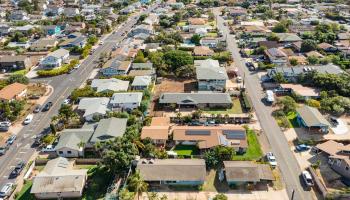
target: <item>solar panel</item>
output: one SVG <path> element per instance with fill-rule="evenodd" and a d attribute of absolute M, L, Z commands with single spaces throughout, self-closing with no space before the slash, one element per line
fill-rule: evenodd
<path fill-rule="evenodd" d="M 223 130 L 223 134 L 225 134 L 227 139 L 244 139 L 246 138 L 246 134 L 245 131 L 239 130 Z"/>
<path fill-rule="evenodd" d="M 208 130 L 186 130 L 186 135 L 210 135 L 210 131 Z"/>

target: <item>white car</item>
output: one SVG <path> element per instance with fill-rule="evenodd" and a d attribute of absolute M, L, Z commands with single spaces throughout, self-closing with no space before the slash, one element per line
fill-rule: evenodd
<path fill-rule="evenodd" d="M 308 188 L 310 188 L 314 186 L 314 182 L 312 178 L 312 177 L 309 172 L 305 170 L 306 171 L 302 171 L 302 176 L 305 183 Z"/>
<path fill-rule="evenodd" d="M 0 126 L 4 126 L 9 127 L 13 124 L 9 121 L 2 121 L 4 122 L 0 122 Z"/>
<path fill-rule="evenodd" d="M 100 40 L 99 45 L 103 45 L 104 43 L 105 42 L 101 41 Z"/>
<path fill-rule="evenodd" d="M 6 197 L 10 196 L 13 191 L 13 188 L 14 184 L 12 183 L 6 183 L 2 188 L 0 191 L 0 197 Z"/>
<path fill-rule="evenodd" d="M 54 149 L 53 145 L 49 145 L 47 146 L 40 151 L 43 152 L 54 152 L 55 151 L 55 147 Z"/>
<path fill-rule="evenodd" d="M 33 115 L 31 114 L 29 114 L 25 119 L 23 122 L 24 125 L 27 125 L 31 123 L 33 119 Z"/>
<path fill-rule="evenodd" d="M 268 152 L 266 155 L 267 160 L 272 167 L 276 167 L 277 166 L 277 162 L 275 157 L 273 153 L 272 152 Z"/>
<path fill-rule="evenodd" d="M 78 64 L 74 66 L 74 69 L 78 69 L 80 66 L 80 64 Z"/>
<path fill-rule="evenodd" d="M 63 104 L 67 105 L 70 104 L 70 99 L 65 99 L 63 102 Z"/>

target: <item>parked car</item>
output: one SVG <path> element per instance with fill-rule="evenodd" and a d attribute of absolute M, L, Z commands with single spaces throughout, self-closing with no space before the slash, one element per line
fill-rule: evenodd
<path fill-rule="evenodd" d="M 6 151 L 9 149 L 9 145 L 7 144 L 3 145 L 5 146 L 0 146 L 0 156 L 3 155 L 5 155 Z"/>
<path fill-rule="evenodd" d="M 55 151 L 55 147 L 54 149 L 53 145 L 47 145 L 46 147 L 41 150 L 41 152 L 54 152 Z"/>
<path fill-rule="evenodd" d="M 101 41 L 100 40 L 99 45 L 103 45 L 104 43 L 105 42 Z"/>
<path fill-rule="evenodd" d="M 62 104 L 63 104 L 67 105 L 71 103 L 70 98 L 69 100 L 68 98 L 64 100 Z"/>
<path fill-rule="evenodd" d="M 7 197 L 11 195 L 14 189 L 14 183 L 6 183 L 2 188 L 0 191 L 0 197 Z"/>
<path fill-rule="evenodd" d="M 266 155 L 267 160 L 269 163 L 273 168 L 277 166 L 277 162 L 275 157 L 273 153 L 272 152 L 268 152 Z"/>
<path fill-rule="evenodd" d="M 296 150 L 300 152 L 309 150 L 311 147 L 305 144 L 300 144 L 296 146 Z"/>
<path fill-rule="evenodd" d="M 16 135 L 11 135 L 6 142 L 7 144 L 12 145 L 16 139 Z"/>
<path fill-rule="evenodd" d="M 241 76 L 237 76 L 236 79 L 237 83 L 241 83 L 243 79 L 242 78 Z"/>
<path fill-rule="evenodd" d="M 37 100 L 35 99 L 40 99 L 40 95 L 32 94 L 34 95 L 30 95 L 29 98 L 30 99 Z"/>
<path fill-rule="evenodd" d="M 13 124 L 9 121 L 2 121 L 4 122 L 0 122 L 0 126 L 5 126 L 9 127 Z"/>
<path fill-rule="evenodd" d="M 304 170 L 306 171 L 302 171 L 302 177 L 304 181 L 304 182 L 308 189 L 312 189 L 310 188 L 314 186 L 314 182 L 311 175 L 308 171 Z"/>
<path fill-rule="evenodd" d="M 27 125 L 31 123 L 33 119 L 33 115 L 31 114 L 29 114 L 25 119 L 23 122 L 24 125 Z"/>
<path fill-rule="evenodd" d="M 74 69 L 76 69 L 80 68 L 80 64 L 76 64 L 74 67 Z"/>
<path fill-rule="evenodd" d="M 52 108 L 53 103 L 52 102 L 48 102 L 48 104 L 47 102 L 42 110 L 42 112 L 44 112 L 50 110 L 51 106 Z"/>
<path fill-rule="evenodd" d="M 20 161 L 11 172 L 9 176 L 10 178 L 14 178 L 18 176 L 21 172 L 25 166 L 25 163 L 22 161 Z"/>
<path fill-rule="evenodd" d="M 33 113 L 39 113 L 41 109 L 41 105 L 37 105 L 33 111 Z"/>

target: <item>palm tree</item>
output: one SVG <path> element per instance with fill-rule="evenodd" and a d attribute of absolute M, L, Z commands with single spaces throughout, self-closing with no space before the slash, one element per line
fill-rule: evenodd
<path fill-rule="evenodd" d="M 144 182 L 144 181 L 139 171 L 136 171 L 133 175 L 128 178 L 129 179 L 129 183 L 128 186 L 130 189 L 132 191 L 136 193 L 138 198 L 142 195 L 143 192 L 147 192 L 148 188 L 148 184 Z"/>
<path fill-rule="evenodd" d="M 181 112 L 177 112 L 176 115 L 176 117 L 179 123 L 180 122 L 182 121 L 181 116 L 182 118 L 182 113 Z"/>

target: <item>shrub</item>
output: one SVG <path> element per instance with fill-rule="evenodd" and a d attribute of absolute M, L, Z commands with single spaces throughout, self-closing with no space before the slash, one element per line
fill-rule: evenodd
<path fill-rule="evenodd" d="M 62 65 L 61 67 L 49 70 L 40 70 L 36 73 L 40 76 L 44 77 L 55 76 L 67 73 L 72 69 L 73 69 L 75 65 L 79 63 L 79 61 L 77 60 L 73 60 L 68 64 Z"/>

